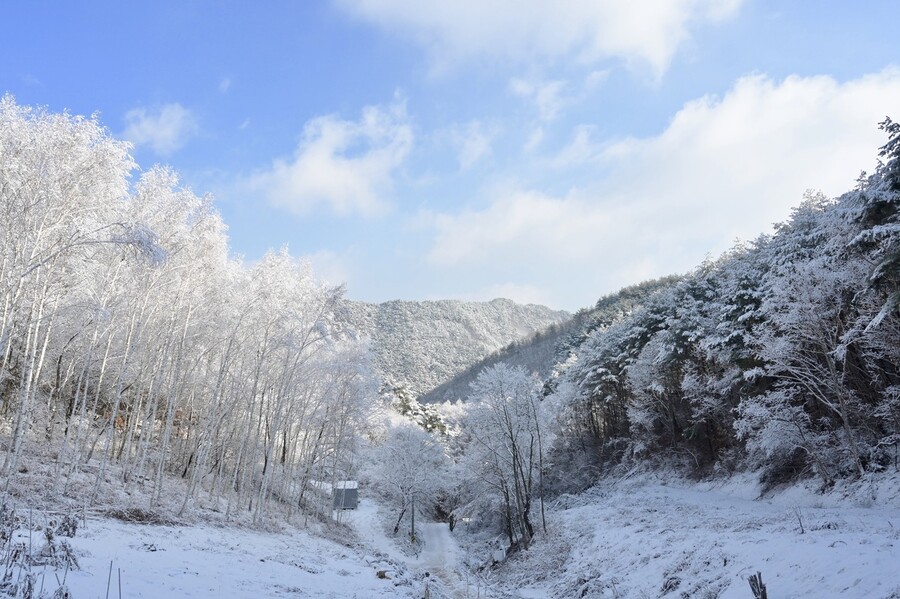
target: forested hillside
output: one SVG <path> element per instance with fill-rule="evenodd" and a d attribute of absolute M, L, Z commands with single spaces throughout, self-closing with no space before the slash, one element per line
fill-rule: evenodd
<path fill-rule="evenodd" d="M 382 378 L 420 392 L 439 384 L 492 351 L 569 317 L 567 313 L 500 300 L 478 304 L 454 301 L 366 304 L 344 300 L 340 289 L 318 283 L 308 264 L 283 252 L 271 252 L 251 267 L 229 257 L 226 228 L 209 197 L 199 197 L 181 185 L 175 172 L 158 166 L 139 174 L 126 143 L 115 140 L 97 120 L 20 106 L 8 95 L 0 101 L 0 204 L 3 214 L 0 277 L 0 447 L 5 490 L 19 494 L 50 480 L 48 497 L 77 497 L 90 503 L 102 502 L 104 493 L 140 488 L 154 508 L 178 492 L 177 511 L 182 514 L 201 496 L 224 502 L 226 517 L 248 508 L 256 520 L 273 500 L 307 510 L 321 508 L 313 481 L 350 477 L 360 439 L 380 435 L 367 420 L 380 409 L 379 386 Z"/>
<path fill-rule="evenodd" d="M 465 399 L 470 392 L 470 388 L 480 372 L 486 368 L 501 363 L 511 366 L 519 366 L 543 380 L 551 376 L 556 365 L 567 361 L 571 352 L 586 339 L 590 333 L 631 313 L 653 292 L 677 281 L 678 277 L 667 277 L 662 279 L 651 281 L 628 287 L 600 299 L 593 308 L 579 310 L 572 318 L 513 342 L 472 365 L 451 379 L 426 393 L 419 399 L 424 403 L 436 403 Z"/>
<path fill-rule="evenodd" d="M 430 301 L 393 301 L 377 304 L 347 301 L 346 308 L 349 322 L 353 328 L 372 340 L 375 367 L 381 377 L 395 386 L 406 387 L 413 396 L 419 397 L 449 380 L 486 356 L 513 342 L 519 341 L 569 319 L 571 314 L 537 305 L 520 305 L 506 299 L 497 299 L 487 302 L 465 302 L 452 300 Z"/>
<path fill-rule="evenodd" d="M 889 137 L 875 174 L 860 177 L 856 188 L 834 200 L 811 191 L 776 232 L 737 246 L 684 276 L 646 283 L 600 300 L 593 313 L 579 315 L 583 323 L 560 343 L 551 375 L 543 381 L 519 364 L 492 363 L 480 371 L 469 388 L 465 403 L 444 408 L 456 433 L 450 441 L 462 481 L 448 497 L 448 508 L 464 515 L 477 514 L 480 526 L 503 531 L 511 549 L 528 547 L 539 530 L 547 530 L 544 500 L 583 490 L 618 468 L 671 471 L 693 477 L 748 472 L 759 473 L 762 490 L 803 477 L 817 478 L 821 487 L 900 467 L 900 153 L 900 125 L 886 119 L 881 125 Z"/>
<path fill-rule="evenodd" d="M 201 495 L 221 502 L 226 519 L 238 512 L 264 515 L 272 499 L 309 508 L 310 480 L 345 477 L 356 439 L 378 387 L 367 371 L 365 350 L 336 317 L 343 300 L 339 290 L 319 284 L 306 264 L 283 252 L 271 252 L 251 268 L 229 258 L 225 227 L 208 198 L 197 197 L 167 168 L 151 168 L 132 181 L 136 169 L 126 144 L 115 139 L 95 120 L 19 106 L 8 95 L 0 100 L 0 367 L 0 470 L 5 490 L 29 500 L 69 497 L 88 504 L 105 503 L 111 494 L 140 490 L 137 501 L 151 509 L 178 493 L 178 513 L 184 513 Z"/>
<path fill-rule="evenodd" d="M 563 454 L 574 452 L 593 465 L 641 461 L 676 463 L 690 471 L 702 473 L 740 468 L 764 469 L 772 482 L 811 472 L 828 484 L 834 479 L 897 466 L 900 423 L 900 126 L 887 119 L 881 126 L 890 138 L 881 151 L 883 162 L 874 174 L 860 177 L 855 189 L 834 200 L 811 192 L 774 233 L 740 245 L 649 297 L 637 310 L 602 324 L 573 349 L 569 362 L 560 365 L 549 387 L 564 411 L 566 424 L 554 450 Z"/>

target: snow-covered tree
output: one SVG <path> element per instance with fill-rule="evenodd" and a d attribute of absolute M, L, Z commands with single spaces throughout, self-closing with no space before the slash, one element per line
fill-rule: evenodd
<path fill-rule="evenodd" d="M 534 535 L 533 510 L 534 502 L 538 499 L 543 514 L 542 480 L 545 449 L 542 434 L 542 422 L 539 381 L 527 374 L 523 368 L 513 368 L 501 363 L 485 369 L 472 385 L 472 392 L 468 400 L 472 405 L 467 416 L 465 432 L 469 439 L 466 449 L 466 462 L 473 469 L 472 474 L 483 491 L 488 503 L 499 507 L 509 542 L 511 547 L 528 547 Z"/>
<path fill-rule="evenodd" d="M 208 197 L 199 197 L 181 185 L 171 169 L 152 167 L 133 185 L 129 178 L 135 167 L 125 143 L 114 140 L 98 121 L 19 106 L 8 95 L 0 101 L 0 426 L 8 435 L 0 471 L 8 485 L 29 468 L 21 462 L 29 456 L 53 463 L 51 492 L 71 493 L 92 470 L 89 501 L 96 501 L 114 469 L 124 485 L 144 487 L 152 508 L 163 501 L 171 475 L 185 479 L 182 512 L 203 495 L 227 500 L 226 516 L 245 509 L 257 520 L 274 500 L 300 506 L 311 479 L 346 477 L 353 468 L 363 402 L 376 394 L 366 351 L 337 315 L 343 311 L 342 289 L 324 286 L 315 279 L 307 263 L 275 251 L 250 269 L 229 259 L 225 227 Z"/>
<path fill-rule="evenodd" d="M 379 480 L 379 484 L 386 488 L 397 511 L 397 519 L 393 530 L 396 535 L 404 518 L 408 514 L 410 518 L 410 541 L 416 542 L 416 515 L 421 513 L 426 506 L 433 505 L 446 482 L 449 464 L 443 447 L 435 436 L 414 423 L 403 423 L 390 429 L 387 439 L 377 450 L 376 460 L 379 464 L 376 475 Z"/>

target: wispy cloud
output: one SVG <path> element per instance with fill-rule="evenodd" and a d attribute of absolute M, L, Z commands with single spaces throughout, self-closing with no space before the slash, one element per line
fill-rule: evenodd
<path fill-rule="evenodd" d="M 584 90 L 589 93 L 597 88 L 609 78 L 610 73 L 610 69 L 603 69 L 599 70 L 594 70 L 587 74 L 584 81 Z"/>
<path fill-rule="evenodd" d="M 538 121 L 544 124 L 548 124 L 556 120 L 570 107 L 581 103 L 590 97 L 606 80 L 611 72 L 607 69 L 591 71 L 585 75 L 583 81 L 579 84 L 563 80 L 549 80 L 533 77 L 515 77 L 510 80 L 508 86 L 509 91 L 533 105 L 537 113 Z"/>
<path fill-rule="evenodd" d="M 147 145 L 156 153 L 163 156 L 170 155 L 182 147 L 199 132 L 198 121 L 193 113 L 178 103 L 170 103 L 150 108 L 146 107 L 138 107 L 128 111 L 125 115 L 126 128 L 122 136 L 137 146 Z"/>
<path fill-rule="evenodd" d="M 542 126 L 537 126 L 532 129 L 527 139 L 523 148 L 527 152 L 534 152 L 540 145 L 544 139 L 545 133 Z"/>
<path fill-rule="evenodd" d="M 488 191 L 485 206 L 461 212 L 432 215 L 433 242 L 426 256 L 435 267 L 499 273 L 527 268 L 535 272 L 558 272 L 585 306 L 603 292 L 646 278 L 691 269 L 707 254 L 725 251 L 737 238 L 751 239 L 788 217 L 791 208 L 800 202 L 806 188 L 817 188 L 832 196 L 850 189 L 860 169 L 871 169 L 883 139 L 875 124 L 900 101 L 900 69 L 890 69 L 841 84 L 830 77 L 790 77 L 779 82 L 760 75 L 743 77 L 723 97 L 707 96 L 685 104 L 659 136 L 599 142 L 592 140 L 590 127 L 578 128 L 564 155 L 556 157 L 562 166 L 584 164 L 611 175 L 591 186 L 553 195 L 514 185 Z M 571 299 L 557 304 L 572 306 Z"/>
<path fill-rule="evenodd" d="M 492 142 L 497 133 L 496 129 L 485 125 L 481 121 L 473 120 L 463 126 L 455 127 L 450 134 L 451 141 L 458 151 L 458 161 L 461 170 L 467 170 L 480 161 L 492 154 Z"/>
<path fill-rule="evenodd" d="M 599 160 L 602 153 L 602 145 L 595 140 L 595 126 L 582 124 L 574 127 L 571 137 L 564 147 L 548 160 L 548 165 L 556 169 L 563 169 L 582 166 L 588 163 Z"/>
<path fill-rule="evenodd" d="M 232 81 L 229 77 L 225 77 L 220 80 L 218 87 L 218 91 L 223 94 L 228 92 L 232 85 Z"/>
<path fill-rule="evenodd" d="M 493 192 L 494 199 L 487 209 L 468 211 L 454 215 L 437 215 L 432 222 L 437 236 L 427 258 L 435 264 L 446 266 L 477 263 L 487 259 L 502 261 L 535 260 L 540 262 L 577 259 L 579 255 L 590 251 L 595 241 L 610 224 L 609 218 L 577 197 L 556 197 L 530 190 L 498 189 Z"/>
<path fill-rule="evenodd" d="M 698 24 L 725 20 L 736 13 L 743 0 L 648 0 L 625 2 L 618 0 L 560 0 L 554 3 L 543 0 L 482 0 L 478 2 L 448 2 L 444 0 L 334 0 L 346 11 L 389 30 L 405 32 L 429 49 L 434 63 L 445 64 L 486 56 L 519 63 L 545 60 L 566 59 L 584 64 L 593 64 L 609 58 L 619 59 L 630 65 L 647 65 L 657 76 L 666 70 L 679 46 L 690 37 L 690 27 Z"/>
<path fill-rule="evenodd" d="M 514 94 L 533 102 L 537 109 L 541 121 L 552 121 L 559 115 L 564 106 L 570 103 L 571 99 L 564 94 L 567 85 L 565 81 L 560 80 L 546 81 L 535 81 L 522 78 L 514 78 L 510 81 L 509 88 Z"/>
<path fill-rule="evenodd" d="M 366 106 L 358 120 L 345 120 L 333 115 L 317 117 L 306 124 L 300 143 L 293 157 L 277 160 L 268 168 L 254 173 L 246 182 L 251 189 L 263 194 L 271 204 L 297 214 L 305 214 L 320 206 L 340 216 L 358 215 L 371 216 L 385 212 L 391 204 L 388 195 L 392 189 L 395 172 L 405 161 L 412 147 L 414 135 L 406 113 L 404 101 L 396 101 L 390 106 Z"/>

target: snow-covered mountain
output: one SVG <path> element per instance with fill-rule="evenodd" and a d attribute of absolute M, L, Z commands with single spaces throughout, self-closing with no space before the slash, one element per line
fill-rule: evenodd
<path fill-rule="evenodd" d="M 466 399 L 470 391 L 470 385 L 485 368 L 501 363 L 511 366 L 520 366 L 552 385 L 552 377 L 593 331 L 605 327 L 637 309 L 645 299 L 660 289 L 673 284 L 678 280 L 678 276 L 670 276 L 637 284 L 600 298 L 593 307 L 580 310 L 568 320 L 551 325 L 543 330 L 512 342 L 471 365 L 466 369 L 420 397 L 421 403 L 439 403 Z"/>
<path fill-rule="evenodd" d="M 379 304 L 347 302 L 347 318 L 355 329 L 372 340 L 376 367 L 385 379 L 406 387 L 417 397 L 444 383 L 493 352 L 571 318 L 570 313 L 532 304 L 521 305 L 507 299 L 497 299 L 487 302 L 468 302 L 452 300 L 428 301 L 391 301 Z"/>

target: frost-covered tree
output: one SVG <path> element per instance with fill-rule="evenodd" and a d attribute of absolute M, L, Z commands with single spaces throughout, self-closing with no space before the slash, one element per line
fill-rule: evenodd
<path fill-rule="evenodd" d="M 693 470 L 743 467 L 790 474 L 815 471 L 825 480 L 885 468 L 896 456 L 900 418 L 900 316 L 895 299 L 899 286 L 895 270 L 897 252 L 898 160 L 900 127 L 888 119 L 881 125 L 891 138 L 880 152 L 884 161 L 873 176 L 861 178 L 858 188 L 834 200 L 810 192 L 788 220 L 776 227 L 775 233 L 741 245 L 642 300 L 634 309 L 584 332 L 582 343 L 570 346 L 545 391 L 563 403 L 562 430 L 552 451 L 576 453 L 595 457 L 594 470 L 629 460 L 687 464 Z M 668 460 L 673 454 L 689 460 Z M 585 458 L 570 461 L 583 466 Z"/>
<path fill-rule="evenodd" d="M 542 429 L 542 420 L 539 382 L 522 368 L 513 368 L 501 363 L 485 369 L 472 385 L 472 391 L 468 401 L 472 404 L 466 420 L 465 433 L 469 440 L 465 449 L 466 463 L 470 465 L 472 476 L 483 491 L 480 500 L 499 508 L 510 547 L 528 547 L 535 533 L 533 510 L 534 502 L 539 500 L 543 517 L 543 462 L 545 451 Z"/>
<path fill-rule="evenodd" d="M 2 388 L 0 413 L 11 417 L 11 440 L 3 461 L 2 472 L 7 477 L 16 470 L 24 442 L 40 410 L 41 384 L 48 362 L 48 349 L 60 333 L 60 315 L 80 308 L 69 303 L 68 295 L 85 269 L 80 266 L 98 254 L 106 259 L 117 251 L 106 247 L 124 239 L 129 229 L 124 213 L 128 175 L 134 167 L 125 144 L 109 137 L 96 120 L 53 114 L 16 105 L 9 95 L 0 99 L 0 211 L 4 216 L 0 229 L 0 280 L 2 311 L 0 315 L 0 384 Z"/>
<path fill-rule="evenodd" d="M 6 439 L 0 471 L 7 486 L 28 472 L 31 459 L 52 463 L 50 493 L 88 493 L 87 501 L 100 501 L 101 490 L 113 479 L 146 497 L 151 508 L 171 499 L 171 477 L 184 478 L 181 511 L 203 498 L 225 501 L 227 518 L 242 510 L 259 519 L 274 501 L 309 508 L 303 498 L 312 480 L 344 478 L 353 470 L 363 405 L 376 394 L 365 349 L 338 316 L 343 310 L 342 289 L 321 285 L 305 262 L 274 251 L 250 269 L 229 258 L 225 227 L 208 197 L 199 197 L 181 185 L 171 169 L 155 167 L 132 183 L 133 162 L 127 144 L 114 140 L 98 121 L 19 106 L 7 95 L 0 102 L 0 423 Z"/>
<path fill-rule="evenodd" d="M 849 199 L 851 218 L 863 228 L 852 241 L 851 245 L 864 251 L 874 265 L 869 275 L 869 283 L 884 293 L 886 297 L 882 308 L 874 320 L 873 325 L 890 314 L 896 317 L 900 306 L 900 124 L 887 118 L 879 125 L 888 135 L 890 140 L 879 150 L 882 161 L 872 178 L 862 180 L 859 188 Z"/>
<path fill-rule="evenodd" d="M 416 542 L 416 515 L 421 513 L 424 508 L 435 503 L 446 482 L 449 465 L 443 446 L 433 434 L 412 423 L 404 423 L 390 429 L 386 441 L 377 449 L 375 458 L 378 462 L 377 475 L 379 484 L 387 489 L 398 514 L 394 530 L 396 535 L 405 516 L 410 515 L 410 540 Z"/>

